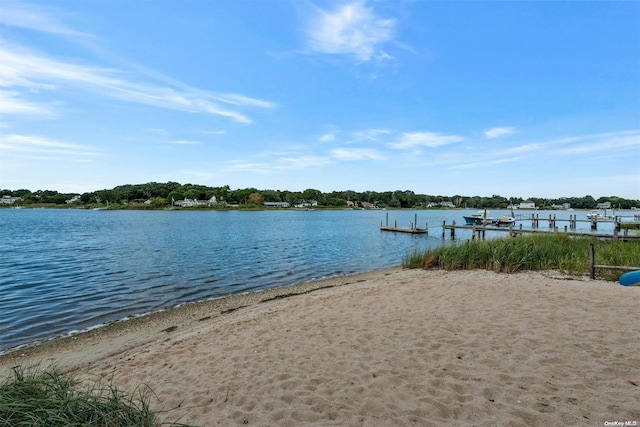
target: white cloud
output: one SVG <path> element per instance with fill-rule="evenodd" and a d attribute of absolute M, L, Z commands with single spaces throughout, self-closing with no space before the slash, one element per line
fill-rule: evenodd
<path fill-rule="evenodd" d="M 522 160 L 522 157 L 508 157 L 504 158 L 486 159 L 483 160 L 458 164 L 450 167 L 450 169 L 473 169 L 491 167 L 497 165 L 516 162 Z"/>
<path fill-rule="evenodd" d="M 365 129 L 367 130 L 357 131 L 353 133 L 356 140 L 360 141 L 371 140 L 377 140 L 381 137 L 391 134 L 391 131 L 384 129 Z"/>
<path fill-rule="evenodd" d="M 241 123 L 249 123 L 253 121 L 241 112 L 224 108 L 214 101 L 218 101 L 237 106 L 273 108 L 276 104 L 235 94 L 219 94 L 196 90 L 182 89 L 137 82 L 123 77 L 124 71 L 73 64 L 42 56 L 17 47 L 9 48 L 5 44 L 0 49 L 0 87 L 22 87 L 32 90 L 58 90 L 63 87 L 83 91 L 92 91 L 103 96 L 141 104 L 193 113 L 201 113 L 225 117 Z M 41 111 L 46 107 L 38 107 Z M 18 96 L 14 93 L 14 99 Z"/>
<path fill-rule="evenodd" d="M 266 162 L 260 162 L 232 161 L 225 169 L 229 171 L 265 174 L 277 173 L 288 170 L 292 170 L 314 168 L 325 166 L 331 163 L 330 159 L 320 156 L 306 155 L 294 157 L 283 157 Z"/>
<path fill-rule="evenodd" d="M 440 146 L 463 141 L 462 136 L 452 135 L 442 135 L 438 133 L 430 132 L 414 132 L 412 133 L 403 133 L 401 137 L 398 141 L 388 144 L 390 148 L 401 149 L 406 149 L 423 146 L 432 148 Z"/>
<path fill-rule="evenodd" d="M 606 133 L 585 135 L 567 140 L 568 143 L 576 142 L 575 144 L 565 147 L 560 147 L 558 152 L 567 155 L 572 155 L 592 153 L 602 151 L 606 151 L 613 154 L 616 150 L 621 150 L 629 148 L 634 149 L 636 155 L 640 153 L 640 131 L 634 130 L 632 131 L 625 131 Z"/>
<path fill-rule="evenodd" d="M 7 114 L 30 116 L 50 116 L 54 115 L 50 108 L 43 104 L 39 104 L 24 100 L 19 92 L 15 91 L 6 91 L 0 90 L 0 114 L 9 115 Z"/>
<path fill-rule="evenodd" d="M 0 15 L 0 25 L 12 26 L 35 31 L 49 33 L 61 36 L 80 37 L 92 37 L 91 35 L 74 30 L 61 23 L 55 16 L 57 11 L 42 4 L 35 5 L 27 3 L 7 1 L 3 3 L 3 9 Z"/>
<path fill-rule="evenodd" d="M 379 59 L 389 59 L 390 55 L 383 51 L 380 46 L 394 38 L 396 21 L 392 19 L 378 17 L 373 9 L 366 6 L 364 1 L 358 1 L 342 5 L 331 11 L 317 9 L 316 14 L 307 31 L 308 43 L 311 50 L 319 53 L 352 55 L 362 61 L 369 61 L 374 58 Z"/>
<path fill-rule="evenodd" d="M 372 149 L 360 148 L 339 148 L 331 151 L 332 156 L 337 159 L 342 160 L 383 160 L 385 157 L 380 153 L 376 150 Z"/>
<path fill-rule="evenodd" d="M 484 132 L 485 137 L 489 139 L 497 138 L 503 136 L 516 133 L 516 129 L 513 127 L 494 127 L 496 128 L 492 128 L 485 131 Z"/>
<path fill-rule="evenodd" d="M 336 140 L 337 134 L 340 132 L 338 131 L 333 131 L 324 134 L 319 137 L 319 141 L 322 142 L 332 142 Z"/>
<path fill-rule="evenodd" d="M 0 135 L 0 157 L 5 156 L 11 153 L 16 153 L 39 159 L 45 159 L 53 156 L 57 159 L 75 160 L 82 159 L 87 160 L 101 154 L 100 151 L 90 146 L 58 141 L 46 138 L 35 136 L 9 134 L 7 135 Z"/>

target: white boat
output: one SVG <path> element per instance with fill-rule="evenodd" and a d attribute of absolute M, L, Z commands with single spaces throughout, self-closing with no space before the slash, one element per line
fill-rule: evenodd
<path fill-rule="evenodd" d="M 496 220 L 488 216 L 489 212 L 485 210 L 481 210 L 474 214 L 467 216 L 463 216 L 467 225 L 481 225 L 490 223 L 494 223 Z"/>
<path fill-rule="evenodd" d="M 506 216 L 502 216 L 496 220 L 495 220 L 494 224 L 498 225 L 499 226 L 509 226 L 514 224 L 515 222 L 515 218 L 511 216 L 505 215 Z"/>
<path fill-rule="evenodd" d="M 615 217 L 609 216 L 606 215 L 606 210 L 604 215 L 599 212 L 600 211 L 595 210 L 587 214 L 587 218 L 593 220 L 611 220 L 615 219 Z"/>

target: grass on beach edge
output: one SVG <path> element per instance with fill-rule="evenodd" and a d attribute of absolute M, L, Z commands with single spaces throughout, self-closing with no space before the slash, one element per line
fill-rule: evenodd
<path fill-rule="evenodd" d="M 417 251 L 410 254 L 403 260 L 403 268 L 440 268 L 449 270 L 468 269 L 484 269 L 499 272 L 511 273 L 527 270 L 557 270 L 576 277 L 588 273 L 590 269 L 589 244 L 595 244 L 595 264 L 601 265 L 637 267 L 640 261 L 640 242 L 633 241 L 629 242 L 605 240 L 586 237 L 572 237 L 559 233 L 557 234 L 544 234 L 483 240 L 472 240 L 424 251 Z M 597 277 L 608 280 L 617 280 L 622 273 L 618 270 L 598 269 Z"/>
<path fill-rule="evenodd" d="M 153 392 L 149 389 L 142 389 L 131 395 L 120 392 L 111 384 L 97 384 L 92 387 L 84 388 L 72 375 L 62 373 L 54 367 L 43 369 L 33 367 L 26 369 L 18 366 L 13 368 L 13 376 L 0 383 L 0 426 L 48 426 L 55 427 L 126 426 L 157 427 L 162 425 L 181 426 L 183 424 L 161 423 L 150 409 L 149 402 Z"/>

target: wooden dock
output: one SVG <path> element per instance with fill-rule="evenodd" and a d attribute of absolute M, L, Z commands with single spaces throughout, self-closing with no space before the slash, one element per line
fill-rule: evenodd
<path fill-rule="evenodd" d="M 636 240 L 640 240 L 640 235 L 630 235 L 627 229 L 620 231 L 619 227 L 615 227 L 612 234 L 580 231 L 574 231 L 575 227 L 564 226 L 563 230 L 559 229 L 555 224 L 547 230 L 536 228 L 528 229 L 524 229 L 521 224 L 517 228 L 513 226 L 508 227 L 492 225 L 457 225 L 454 220 L 449 226 L 445 221 L 442 225 L 442 238 L 445 239 L 448 229 L 451 240 L 455 240 L 455 234 L 456 230 L 472 230 L 472 239 L 485 239 L 486 232 L 508 232 L 510 236 L 516 237 L 521 234 L 560 233 L 571 236 L 582 237 L 609 238 L 609 239 L 627 241 Z"/>
<path fill-rule="evenodd" d="M 415 228 L 407 227 L 393 227 L 381 226 L 380 229 L 382 231 L 387 231 L 404 233 L 417 234 L 428 234 L 428 229 L 426 228 L 421 228 L 413 227 Z"/>
<path fill-rule="evenodd" d="M 385 231 L 405 233 L 414 234 L 428 234 L 428 224 L 425 223 L 425 228 L 417 227 L 417 214 L 415 214 L 414 221 L 410 223 L 409 227 L 397 227 L 397 221 L 394 222 L 394 226 L 389 226 L 389 217 L 387 212 L 386 217 L 386 226 L 381 223 L 380 230 Z"/>
<path fill-rule="evenodd" d="M 550 214 L 548 218 L 540 218 L 538 214 L 528 216 L 519 216 L 514 219 L 521 224 L 508 226 L 491 224 L 458 225 L 454 220 L 450 225 L 443 221 L 442 226 L 442 237 L 444 241 L 448 233 L 452 241 L 456 239 L 456 230 L 471 230 L 471 238 L 484 240 L 487 232 L 505 232 L 514 237 L 523 234 L 548 233 L 562 233 L 570 236 L 583 237 L 593 237 L 603 239 L 609 239 L 625 241 L 640 241 L 640 234 L 629 234 L 628 228 L 621 229 L 620 224 L 621 217 L 612 217 L 612 219 L 577 219 L 577 215 L 571 215 L 569 219 L 559 219 Z M 396 220 L 393 225 L 389 225 L 389 215 L 387 212 L 385 225 L 381 220 L 380 231 L 429 235 L 427 222 L 423 227 L 417 227 L 417 213 L 414 217 L 414 221 L 409 221 L 409 227 L 399 227 Z M 597 224 L 603 222 L 614 222 L 614 228 L 612 233 L 597 233 Z M 590 231 L 577 231 L 577 224 L 586 222 L 591 223 Z M 531 228 L 523 228 L 523 223 L 531 221 Z M 540 228 L 540 222 L 548 222 L 548 227 Z M 561 228 L 557 225 L 563 223 L 567 224 Z"/>

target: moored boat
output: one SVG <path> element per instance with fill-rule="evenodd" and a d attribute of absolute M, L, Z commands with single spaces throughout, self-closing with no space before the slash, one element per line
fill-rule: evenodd
<path fill-rule="evenodd" d="M 484 210 L 468 216 L 463 216 L 467 225 L 481 225 L 490 223 L 494 223 L 496 220 L 488 216 L 489 212 Z"/>
<path fill-rule="evenodd" d="M 509 226 L 515 223 L 515 218 L 512 218 L 514 217 L 508 215 L 504 215 L 497 219 L 494 223 L 499 226 Z"/>

